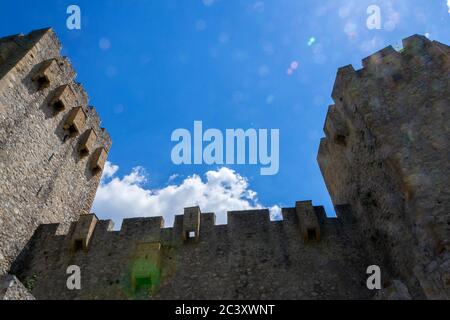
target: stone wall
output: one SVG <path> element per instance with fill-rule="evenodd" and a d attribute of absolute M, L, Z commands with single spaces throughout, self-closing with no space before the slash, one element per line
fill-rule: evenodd
<path fill-rule="evenodd" d="M 32 248 L 19 278 L 25 283 L 33 282 L 33 295 L 38 299 L 260 299 L 367 299 L 376 293 L 366 288 L 366 273 L 367 263 L 362 250 L 351 240 L 353 229 L 343 224 L 341 219 L 327 218 L 322 207 L 313 207 L 310 202 L 299 202 L 296 207 L 282 209 L 283 221 L 270 221 L 268 210 L 228 212 L 228 225 L 215 225 L 214 213 L 200 213 L 200 208 L 187 208 L 184 215 L 176 216 L 173 228 L 163 228 L 162 217 L 125 219 L 120 231 L 112 231 L 112 221 L 97 221 L 94 215 L 83 216 L 67 235 L 54 235 L 59 225 L 41 225 L 32 240 Z M 71 265 L 78 265 L 81 269 L 81 290 L 68 290 L 66 268 Z M 309 231 L 309 237 L 304 237 L 302 231 L 303 216 L 307 213 L 309 219 L 313 214 L 316 218 L 315 233 Z"/>
<path fill-rule="evenodd" d="M 10 268 L 11 263 L 21 253 L 38 225 L 45 223 L 60 223 L 63 230 L 82 213 L 89 213 L 99 181 L 105 156 L 110 147 L 111 142 L 107 132 L 99 127 L 99 119 L 94 109 L 89 107 L 87 95 L 80 83 L 75 83 L 75 73 L 68 59 L 60 56 L 60 45 L 52 29 L 33 31 L 28 36 L 18 35 L 0 39 L 0 242 L 0 274 L 7 272 Z M 105 148 L 105 153 L 98 159 L 98 148 Z"/>
<path fill-rule="evenodd" d="M 421 36 L 406 38 L 401 52 L 388 47 L 365 59 L 361 71 L 349 66 L 339 69 L 332 95 L 335 104 L 329 108 L 318 156 L 318 161 L 339 218 L 326 218 L 323 207 L 314 207 L 310 201 L 297 202 L 295 207 L 282 209 L 283 221 L 270 221 L 268 210 L 229 212 L 227 225 L 216 225 L 213 213 L 200 214 L 200 208 L 186 208 L 184 215 L 176 216 L 173 228 L 163 228 L 163 218 L 138 218 L 125 220 L 120 231 L 113 231 L 112 221 L 100 221 L 90 211 L 111 142 L 94 109 L 89 107 L 87 95 L 81 85 L 74 81 L 75 73 L 67 59 L 60 56 L 60 45 L 51 28 L 0 39 L 0 276 L 8 271 L 17 275 L 24 285 L 39 299 L 309 299 L 406 299 L 413 298 L 450 299 L 450 194 L 448 186 L 450 167 L 450 119 L 449 115 L 450 73 L 449 47 Z M 369 265 L 380 265 L 384 289 L 376 294 L 366 288 L 366 270 Z M 68 290 L 66 268 L 77 264 L 81 269 L 81 290 Z M 10 297 L 29 296 L 18 281 L 7 274 L 7 288 L 13 288 Z"/>
<path fill-rule="evenodd" d="M 3 300 L 36 300 L 16 277 L 12 275 L 7 274 L 0 276 L 0 301 Z"/>
<path fill-rule="evenodd" d="M 332 95 L 335 104 L 330 106 L 324 129 L 326 136 L 321 142 L 318 159 L 326 184 L 335 205 L 347 204 L 354 213 L 360 232 L 360 241 L 366 245 L 371 263 L 381 265 L 386 279 L 400 279 L 405 283 L 414 298 L 450 299 L 450 191 L 449 187 L 450 169 L 450 56 L 450 48 L 444 44 L 416 35 L 403 40 L 404 47 L 400 52 L 388 47 L 363 60 L 363 69 L 355 71 L 351 65 L 339 69 Z"/>

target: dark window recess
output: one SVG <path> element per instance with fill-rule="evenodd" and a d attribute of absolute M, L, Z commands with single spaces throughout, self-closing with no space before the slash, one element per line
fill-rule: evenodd
<path fill-rule="evenodd" d="M 307 230 L 308 236 L 308 240 L 311 241 L 315 241 L 317 238 L 316 231 L 317 230 L 312 228 Z"/>
<path fill-rule="evenodd" d="M 83 240 L 79 239 L 78 239 L 74 241 L 74 251 L 79 251 L 83 249 Z"/>
<path fill-rule="evenodd" d="M 337 143 L 337 144 L 342 146 L 346 146 L 346 137 L 343 135 L 336 135 L 335 138 L 335 143 Z"/>
<path fill-rule="evenodd" d="M 72 125 L 67 129 L 69 133 L 70 138 L 71 137 L 74 137 L 78 135 L 79 132 L 78 132 L 77 128 L 73 125 Z"/>
<path fill-rule="evenodd" d="M 94 176 L 98 174 L 102 171 L 102 168 L 100 166 L 96 166 L 92 168 L 92 173 Z"/>
<path fill-rule="evenodd" d="M 404 78 L 403 77 L 400 73 L 397 73 L 392 75 L 392 79 L 396 82 L 400 81 Z"/>
<path fill-rule="evenodd" d="M 57 100 L 54 104 L 53 102 L 53 108 L 55 111 L 56 112 L 60 112 L 64 110 L 65 108 L 65 107 L 62 101 L 61 100 Z"/>
<path fill-rule="evenodd" d="M 49 78 L 48 80 L 47 76 L 41 76 L 36 79 L 36 82 L 38 86 L 39 90 L 45 89 L 45 88 L 49 87 L 50 83 Z"/>
<path fill-rule="evenodd" d="M 83 148 L 81 148 L 79 152 L 80 153 L 80 157 L 82 158 L 88 155 L 89 154 L 89 150 L 85 147 Z"/>

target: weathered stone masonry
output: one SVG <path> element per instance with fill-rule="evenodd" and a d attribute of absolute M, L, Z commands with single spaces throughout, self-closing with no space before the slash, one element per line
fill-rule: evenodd
<path fill-rule="evenodd" d="M 120 231 L 112 231 L 112 221 L 98 221 L 94 215 L 85 215 L 73 226 L 67 235 L 54 235 L 58 225 L 41 225 L 35 235 L 31 252 L 20 276 L 27 284 L 31 282 L 33 293 L 37 298 L 54 299 L 96 299 L 100 298 L 119 299 L 150 297 L 157 299 L 314 299 L 325 299 L 368 298 L 374 294 L 365 288 L 365 258 L 351 240 L 351 230 L 335 218 L 327 218 L 322 207 L 313 207 L 311 202 L 298 202 L 295 208 L 283 208 L 283 221 L 270 222 L 269 210 L 229 212 L 227 225 L 215 225 L 214 213 L 201 213 L 198 207 L 185 209 L 184 215 L 176 216 L 173 228 L 163 228 L 164 222 L 162 217 L 125 219 Z M 84 285 L 80 291 L 70 291 L 66 289 L 66 267 L 73 264 L 81 266 Z M 304 234 L 302 222 L 307 219 L 314 220 Z"/>
<path fill-rule="evenodd" d="M 349 204 L 354 214 L 360 231 L 360 241 L 365 244 L 372 261 L 378 262 L 390 276 L 404 281 L 412 295 L 418 298 L 450 298 L 450 113 L 450 47 L 422 36 L 416 35 L 403 40 L 403 48 L 400 52 L 388 47 L 363 60 L 363 69 L 355 71 L 351 65 L 339 69 L 332 95 L 335 102 L 329 109 L 325 124 L 326 138 L 322 139 L 318 156 L 318 161 L 327 186 L 335 205 Z"/>
<path fill-rule="evenodd" d="M 228 212 L 228 225 L 215 225 L 214 213 L 201 213 L 198 207 L 186 208 L 184 214 L 176 216 L 173 227 L 165 228 L 162 217 L 126 219 L 120 231 L 114 231 L 112 222 L 97 219 L 90 209 L 111 142 L 105 130 L 99 127 L 99 118 L 88 104 L 86 92 L 73 80 L 75 74 L 66 58 L 59 57 L 60 45 L 52 30 L 47 29 L 33 32 L 26 36 L 14 36 L 0 39 L 0 274 L 8 272 L 17 276 L 0 276 L 0 299 L 30 298 L 26 288 L 38 299 L 368 299 L 450 299 L 450 293 L 450 173 L 450 118 L 449 114 L 450 74 L 449 46 L 416 35 L 404 40 L 404 49 L 398 52 L 388 47 L 363 60 L 363 68 L 355 71 L 351 65 L 339 69 L 332 95 L 335 104 L 329 108 L 324 129 L 326 136 L 320 143 L 318 161 L 337 213 L 338 218 L 327 218 L 322 207 L 313 206 L 310 201 L 300 201 L 292 208 L 283 208 L 283 221 L 270 221 L 268 210 Z M 376 292 L 366 289 L 366 267 L 374 264 L 381 267 L 384 290 Z M 83 289 L 71 291 L 66 288 L 66 268 L 71 265 L 81 266 Z"/>
<path fill-rule="evenodd" d="M 60 56 L 61 47 L 52 29 L 33 31 L 28 36 L 18 35 L 0 39 L 0 236 L 0 274 L 8 271 L 12 263 L 23 249 L 37 227 L 44 223 L 60 223 L 62 230 L 84 213 L 89 213 L 101 175 L 100 172 L 111 144 L 110 138 L 105 130 L 99 127 L 99 119 L 95 110 L 88 105 L 88 97 L 82 86 L 74 81 L 75 73 L 68 59 Z"/>

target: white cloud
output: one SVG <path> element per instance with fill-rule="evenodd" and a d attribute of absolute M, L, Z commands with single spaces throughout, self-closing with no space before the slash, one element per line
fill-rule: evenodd
<path fill-rule="evenodd" d="M 450 0 L 447 0 L 448 11 L 450 14 Z"/>
<path fill-rule="evenodd" d="M 161 189 L 146 189 L 144 185 L 147 180 L 147 175 L 142 167 L 136 167 L 127 175 L 122 178 L 115 175 L 120 168 L 107 161 L 102 178 L 94 203 L 94 212 L 102 219 L 113 219 L 118 226 L 124 218 L 137 217 L 164 216 L 166 226 L 173 226 L 174 214 L 182 214 L 185 207 L 200 206 L 202 212 L 215 212 L 218 224 L 226 223 L 226 211 L 257 209 L 263 208 L 257 198 L 257 193 L 249 188 L 248 180 L 231 169 L 224 167 L 214 171 L 208 171 L 203 179 L 198 175 L 193 175 L 186 178 L 180 183 L 167 186 Z M 281 219 L 281 208 L 275 205 L 269 208 L 272 219 Z"/>
<path fill-rule="evenodd" d="M 110 162 L 106 162 L 106 164 L 104 168 L 103 173 L 102 179 L 110 178 L 115 175 L 115 174 L 118 170 L 120 168 L 116 165 L 111 164 Z"/>

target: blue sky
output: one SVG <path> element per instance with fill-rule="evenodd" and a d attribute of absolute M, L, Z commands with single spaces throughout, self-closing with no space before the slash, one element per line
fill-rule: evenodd
<path fill-rule="evenodd" d="M 106 173 L 94 208 L 100 216 L 120 219 L 130 216 L 163 214 L 170 225 L 172 216 L 190 203 L 204 206 L 203 210 L 223 212 L 225 208 L 240 209 L 256 207 L 293 206 L 296 200 L 312 200 L 317 205 L 324 205 L 331 216 L 333 209 L 316 160 L 316 156 L 323 125 L 337 68 L 350 63 L 360 69 L 361 59 L 390 44 L 398 48 L 403 38 L 418 33 L 445 43 L 450 43 L 450 4 L 445 0 L 414 1 L 410 0 L 294 1 L 182 0 L 34 1 L 16 0 L 2 2 L 1 36 L 28 32 L 34 29 L 50 26 L 55 29 L 64 47 L 63 54 L 69 56 L 78 73 L 78 81 L 82 82 L 113 140 Z M 260 166 L 244 165 L 229 166 L 230 171 L 217 166 L 195 165 L 177 166 L 172 163 L 170 156 L 174 143 L 170 141 L 171 132 L 179 127 L 193 130 L 194 120 L 201 120 L 205 128 L 280 129 L 280 170 L 276 176 L 260 176 Z M 66 8 L 74 3 L 81 8 L 81 30 L 68 30 L 66 26 Z M 381 12 L 381 30 L 369 30 L 366 25 L 368 5 L 379 5 Z M 298 67 L 288 72 L 291 65 Z"/>

